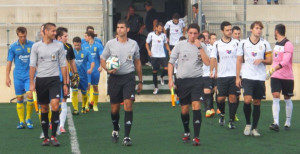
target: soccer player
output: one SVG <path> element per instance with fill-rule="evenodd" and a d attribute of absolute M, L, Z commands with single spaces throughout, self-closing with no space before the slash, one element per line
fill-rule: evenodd
<path fill-rule="evenodd" d="M 167 38 L 165 34 L 163 32 L 162 34 L 163 28 L 163 24 L 159 22 L 156 26 L 155 28 L 155 32 L 153 32 L 149 33 L 147 38 L 146 41 L 146 48 L 148 52 L 148 54 L 151 59 L 151 63 L 153 70 L 153 82 L 155 87 L 153 93 L 153 94 L 157 94 L 159 91 L 157 83 L 157 72 L 162 65 L 163 69 L 161 76 L 160 75 L 160 79 L 161 85 L 164 85 L 164 81 L 163 78 L 166 74 L 167 75 L 168 66 L 168 61 L 166 57 L 166 52 L 165 54 L 164 45 L 168 51 L 168 53 L 171 53 L 171 51 L 168 44 L 167 43 Z M 151 44 L 151 51 L 150 48 L 150 42 Z"/>
<path fill-rule="evenodd" d="M 179 14 L 175 13 L 172 18 L 173 19 L 169 21 L 165 24 L 164 29 L 164 33 L 167 34 L 166 32 L 168 29 L 170 33 L 169 38 L 169 44 L 171 51 L 175 45 L 179 42 L 180 37 L 185 35 L 186 31 L 186 27 L 185 26 L 184 21 L 179 19 L 180 18 Z"/>
<path fill-rule="evenodd" d="M 240 41 L 241 34 L 241 30 L 239 26 L 233 26 L 232 31 L 232 37 L 237 40 Z"/>
<path fill-rule="evenodd" d="M 206 45 L 210 43 L 209 40 L 209 31 L 205 30 L 203 30 L 202 32 L 202 36 L 203 34 L 205 38 L 204 41 L 204 42 Z"/>
<path fill-rule="evenodd" d="M 92 32 L 88 31 L 87 33 L 86 31 L 85 39 L 87 43 L 83 44 L 82 46 L 83 50 L 86 50 L 90 52 L 92 57 L 94 60 L 95 66 L 93 70 L 91 75 L 89 75 L 88 80 L 89 78 L 89 82 L 93 89 L 93 92 L 92 99 L 94 103 L 93 106 L 93 111 L 97 112 L 98 110 L 98 105 L 97 107 L 98 101 L 98 97 L 99 93 L 98 88 L 99 81 L 101 69 L 100 62 L 100 57 L 103 51 L 103 46 L 95 41 L 94 39 L 97 35 Z M 88 65 L 88 70 L 89 68 L 89 63 Z"/>
<path fill-rule="evenodd" d="M 68 66 L 70 66 L 71 71 L 73 75 L 78 76 L 77 70 L 75 62 L 75 57 L 72 46 L 71 44 L 67 43 L 68 39 L 68 29 L 64 27 L 58 27 L 56 33 L 56 40 L 62 42 L 65 50 L 65 51 L 67 62 L 67 81 L 68 85 L 70 83 L 69 74 L 69 70 Z M 69 95 L 65 96 L 63 94 L 63 90 L 62 93 L 62 100 L 61 107 L 60 120 L 60 124 L 59 129 L 61 133 L 66 133 L 66 129 L 65 131 L 64 126 L 66 120 L 67 114 L 67 105 L 66 101 L 68 97 L 69 99 Z M 63 85 L 62 74 L 60 74 L 60 79 L 62 87 Z M 68 86 L 69 88 L 69 85 Z"/>
<path fill-rule="evenodd" d="M 93 26 L 87 26 L 86 28 L 86 32 L 91 32 L 95 33 L 94 28 Z M 95 36 L 94 41 L 102 45 L 103 47 L 103 44 L 101 40 L 97 37 L 96 38 Z M 88 42 L 86 40 L 85 37 L 81 39 L 81 43 L 82 45 Z"/>
<path fill-rule="evenodd" d="M 263 25 L 260 21 L 255 21 L 250 25 L 251 32 L 251 36 L 246 39 L 241 41 L 238 48 L 238 57 L 236 67 L 236 86 L 244 88 L 244 112 L 246 120 L 246 125 L 244 131 L 244 135 L 261 136 L 257 129 L 258 122 L 260 117 L 260 109 L 261 99 L 265 99 L 265 95 L 266 65 L 272 64 L 272 50 L 269 43 L 265 39 L 260 38 L 262 33 Z M 252 128 L 250 123 L 252 109 L 251 108 L 251 103 L 253 99 L 253 103 L 252 124 Z M 240 72 L 242 72 L 242 81 L 240 76 Z"/>
<path fill-rule="evenodd" d="M 17 125 L 17 129 L 24 129 L 25 127 L 25 120 L 27 120 L 26 121 L 27 128 L 32 129 L 33 127 L 33 123 L 31 119 L 31 115 L 33 108 L 33 98 L 32 93 L 29 89 L 29 71 L 30 55 L 32 46 L 34 42 L 32 41 L 27 40 L 26 35 L 27 37 L 27 29 L 24 27 L 18 27 L 16 31 L 17 35 L 19 39 L 9 47 L 7 60 L 6 75 L 6 84 L 9 88 L 11 85 L 10 73 L 11 69 L 13 60 L 15 64 L 14 72 L 13 70 L 14 83 L 15 93 L 17 97 L 17 108 L 16 106 L 18 116 L 19 118 L 19 124 Z M 24 101 L 24 96 L 26 92 L 27 94 L 26 115 L 26 119 L 24 117 L 25 112 Z"/>
<path fill-rule="evenodd" d="M 44 33 L 43 40 L 36 43 L 32 46 L 32 52 L 30 56 L 30 91 L 34 91 L 36 89 L 37 94 L 38 102 L 41 107 L 41 122 L 43 131 L 45 138 L 42 144 L 43 146 L 47 146 L 51 144 L 55 146 L 59 146 L 60 144 L 56 138 L 56 133 L 59 122 L 59 101 L 61 92 L 61 88 L 59 76 L 59 68 L 60 66 L 63 78 L 64 87 L 63 85 L 64 95 L 67 95 L 68 91 L 67 80 L 67 75 L 66 58 L 64 48 L 62 44 L 58 41 L 54 41 L 56 33 L 56 25 L 52 23 L 45 23 L 43 30 Z M 48 118 L 49 106 L 50 102 L 52 113 L 52 135 L 49 139 L 48 132 L 49 120 Z M 34 77 L 36 73 L 36 81 L 34 84 Z"/>
<path fill-rule="evenodd" d="M 272 111 L 273 113 L 274 123 L 270 127 L 271 130 L 279 131 L 279 127 L 280 97 L 280 93 L 282 92 L 286 106 L 286 120 L 284 126 L 285 130 L 288 130 L 290 127 L 293 108 L 293 104 L 291 98 L 293 96 L 294 82 L 294 78 L 292 66 L 294 47 L 292 43 L 285 37 L 286 27 L 282 24 L 278 24 L 275 28 L 275 38 L 277 41 L 273 51 L 273 63 L 271 68 L 268 72 L 267 76 L 270 77 L 271 75 L 271 87 L 273 99 Z"/>
<path fill-rule="evenodd" d="M 81 90 L 82 96 L 82 113 L 86 113 L 86 109 L 85 107 L 87 103 L 87 99 L 88 79 L 88 74 L 91 74 L 95 64 L 90 52 L 86 51 L 87 50 L 82 50 L 81 45 L 81 40 L 79 37 L 75 37 L 73 40 L 74 48 L 75 59 L 76 63 L 76 67 L 78 68 L 78 72 L 80 79 L 78 87 L 72 89 L 72 102 L 74 109 L 78 111 L 78 90 Z M 87 64 L 90 64 L 90 69 L 87 70 Z"/>
<path fill-rule="evenodd" d="M 215 79 L 210 77 L 210 65 L 203 65 L 202 70 L 203 68 L 203 72 L 204 90 L 204 100 L 203 102 L 205 106 L 206 116 L 205 114 L 206 118 L 208 118 L 214 116 L 215 112 L 214 108 L 213 107 L 213 93 L 215 86 L 214 82 Z M 206 45 L 205 44 L 206 48 L 205 50 L 207 55 L 210 55 L 213 49 L 213 45 L 217 38 L 215 33 L 211 33 L 210 35 L 209 33 L 209 41 L 210 43 Z M 203 47 L 204 49 L 204 46 Z M 214 74 L 214 71 L 213 72 Z"/>
<path fill-rule="evenodd" d="M 193 114 L 194 137 L 193 141 L 193 145 L 196 146 L 200 145 L 200 141 L 199 136 L 202 119 L 201 112 L 201 106 L 200 101 L 203 96 L 203 91 L 204 85 L 202 77 L 203 75 L 202 64 L 209 65 L 209 59 L 205 52 L 202 48 L 201 43 L 198 39 L 200 28 L 197 23 L 189 25 L 187 30 L 188 34 L 188 40 L 181 41 L 177 44 L 175 46 L 171 53 L 169 62 L 168 66 L 169 84 L 168 84 L 170 89 L 174 87 L 173 76 L 173 70 L 175 62 L 178 58 L 178 66 L 177 70 L 176 79 L 177 94 L 180 98 L 181 110 L 181 117 L 184 128 L 183 142 L 189 142 L 190 138 L 189 119 L 190 119 L 189 112 L 189 107 L 192 106 Z"/>
<path fill-rule="evenodd" d="M 229 97 L 229 122 L 228 127 L 231 129 L 235 129 L 236 127 L 234 123 L 234 120 L 237 109 L 237 94 L 241 92 L 235 83 L 236 75 L 236 63 L 237 57 L 238 41 L 231 38 L 232 34 L 232 26 L 230 22 L 225 21 L 222 22 L 220 27 L 223 35 L 221 39 L 215 42 L 213 46 L 213 49 L 210 56 L 211 59 L 210 70 L 211 77 L 213 77 L 213 70 L 215 67 L 215 75 L 217 78 L 217 89 L 218 93 L 217 102 L 219 106 L 219 110 L 221 111 L 219 122 L 220 126 L 225 126 L 225 121 L 224 117 L 225 115 L 225 103 L 226 97 Z M 215 66 L 216 61 L 217 65 Z"/>
<path fill-rule="evenodd" d="M 123 142 L 122 142 L 124 146 L 131 146 L 132 144 L 131 138 L 129 137 L 133 120 L 133 103 L 135 96 L 135 84 L 136 86 L 135 77 L 135 72 L 136 70 L 139 79 L 137 92 L 140 93 L 142 89 L 142 70 L 140 58 L 139 49 L 137 42 L 127 38 L 127 34 L 129 30 L 128 24 L 126 20 L 120 20 L 117 24 L 117 38 L 108 41 L 101 56 L 101 65 L 110 75 L 108 81 L 108 93 L 110 97 L 111 109 L 111 117 L 113 125 L 112 138 L 112 143 L 117 143 L 119 138 L 119 129 L 120 131 L 119 123 L 119 119 L 120 103 L 124 102 L 124 107 L 125 115 L 124 120 L 125 132 Z M 107 70 L 106 65 L 106 60 L 111 56 L 115 56 L 119 58 L 120 65 L 120 69 Z"/>

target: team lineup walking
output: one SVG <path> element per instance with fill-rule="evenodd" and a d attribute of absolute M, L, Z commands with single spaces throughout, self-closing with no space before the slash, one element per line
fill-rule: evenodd
<path fill-rule="evenodd" d="M 92 112 L 103 113 L 103 104 L 99 103 L 101 87 L 100 80 L 107 76 L 107 97 L 110 104 L 109 113 L 103 114 L 111 120 L 112 128 L 110 133 L 98 132 L 110 137 L 113 144 L 119 144 L 119 140 L 122 136 L 121 144 L 126 147 L 137 145 L 138 141 L 131 134 L 135 132 L 133 110 L 136 98 L 145 91 L 144 74 L 144 69 L 148 68 L 151 75 L 146 75 L 150 80 L 151 95 L 159 100 L 165 90 L 175 91 L 176 99 L 176 104 L 180 106 L 180 112 L 176 118 L 182 123 L 171 123 L 181 134 L 171 133 L 184 143 L 199 146 L 205 143 L 200 133 L 202 126 L 212 124 L 202 122 L 204 118 L 211 122 L 213 118 L 217 118 L 216 127 L 221 131 L 228 129 L 229 133 L 233 133 L 236 129 L 240 133 L 236 135 L 252 136 L 256 138 L 267 134 L 258 128 L 267 127 L 272 132 L 279 132 L 282 125 L 285 131 L 293 128 L 291 122 L 293 110 L 294 83 L 293 60 L 294 48 L 293 44 L 286 36 L 287 31 L 285 24 L 277 24 L 274 29 L 276 44 L 272 47 L 270 43 L 261 36 L 265 25 L 260 21 L 255 21 L 250 24 L 248 37 L 242 39 L 241 28 L 227 21 L 223 21 L 219 26 L 220 37 L 217 31 L 213 32 L 202 29 L 198 23 L 186 24 L 179 14 L 175 13 L 165 24 L 158 21 L 155 11 L 150 3 L 145 3 L 148 12 L 146 26 L 141 17 L 134 13 L 134 6 L 129 6 L 127 17 L 116 22 L 116 36 L 106 42 L 98 38 L 93 26 L 86 26 L 86 32 L 80 36 L 69 38 L 70 28 L 58 27 L 53 23 L 49 22 L 41 25 L 40 33 L 43 38 L 37 42 L 27 40 L 27 28 L 22 26 L 16 29 L 17 41 L 10 45 L 7 53 L 6 76 L 5 83 L 7 87 L 11 87 L 13 83 L 17 101 L 16 108 L 18 120 L 16 129 L 25 129 L 42 128 L 42 146 L 60 146 L 66 144 L 58 141 L 61 135 L 71 132 L 66 126 L 68 113 L 74 118 L 83 118 Z M 261 107 L 266 97 L 266 82 L 270 82 L 272 101 L 269 125 L 259 122 L 264 111 Z M 281 94 L 285 103 L 285 124 L 279 123 Z M 34 108 L 39 114 L 39 122 L 32 120 Z M 147 36 L 142 44 L 139 43 L 139 36 L 139 35 L 146 32 Z M 10 73 L 14 62 L 13 81 L 10 78 Z M 150 63 L 142 65 L 144 55 Z M 144 129 L 143 131 L 150 134 L 156 130 Z M 238 110 L 242 110 L 244 115 L 237 115 Z M 125 122 L 119 122 L 122 115 Z M 193 128 L 191 132 L 190 125 L 190 118 Z M 144 47 L 145 53 L 140 52 Z M 147 123 L 147 118 L 142 120 Z M 224 107 L 228 105 L 228 111 Z M 150 113 L 146 115 L 151 117 Z"/>

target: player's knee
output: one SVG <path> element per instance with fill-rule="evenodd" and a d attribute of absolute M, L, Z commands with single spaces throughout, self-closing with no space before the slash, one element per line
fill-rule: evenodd
<path fill-rule="evenodd" d="M 189 105 L 181 105 L 181 114 L 185 115 L 188 114 L 189 114 Z"/>
<path fill-rule="evenodd" d="M 132 101 L 130 100 L 124 100 L 124 110 L 127 111 L 132 111 Z"/>
<path fill-rule="evenodd" d="M 155 70 L 151 71 L 155 74 L 157 73 L 157 70 Z"/>
<path fill-rule="evenodd" d="M 229 101 L 232 102 L 236 102 L 237 100 L 237 99 L 236 95 L 229 95 Z"/>
<path fill-rule="evenodd" d="M 196 101 L 192 102 L 192 109 L 195 110 L 200 110 L 201 108 L 200 102 Z"/>
<path fill-rule="evenodd" d="M 209 89 L 205 88 L 204 90 L 204 94 L 211 94 L 212 93 L 211 89 Z"/>
<path fill-rule="evenodd" d="M 272 93 L 273 98 L 280 98 L 280 93 L 276 92 L 274 93 Z M 285 96 L 284 95 L 284 97 L 285 97 Z"/>

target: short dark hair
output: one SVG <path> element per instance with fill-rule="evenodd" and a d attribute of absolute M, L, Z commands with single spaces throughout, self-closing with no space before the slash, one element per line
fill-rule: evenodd
<path fill-rule="evenodd" d="M 76 42 L 77 43 L 81 43 L 81 41 L 80 37 L 77 36 L 73 38 L 73 43 Z"/>
<path fill-rule="evenodd" d="M 164 27 L 164 24 L 162 22 L 158 22 L 156 25 L 156 27 L 160 27 L 158 26 Z"/>
<path fill-rule="evenodd" d="M 208 33 L 209 35 L 209 31 L 208 30 L 204 30 L 203 29 L 202 34 L 204 33 Z"/>
<path fill-rule="evenodd" d="M 94 27 L 92 26 L 87 26 L 86 31 L 88 31 L 90 29 L 94 30 Z"/>
<path fill-rule="evenodd" d="M 68 33 L 68 29 L 64 27 L 58 27 L 56 31 L 56 37 L 55 35 L 56 39 L 59 37 L 63 36 L 64 32 L 67 33 Z"/>
<path fill-rule="evenodd" d="M 125 24 L 125 27 L 128 28 L 129 26 L 128 22 L 126 20 L 122 19 L 118 21 L 117 24 L 117 25 L 120 24 Z"/>
<path fill-rule="evenodd" d="M 224 27 L 227 26 L 233 25 L 231 23 L 227 21 L 223 21 L 220 26 L 220 28 L 223 32 L 224 31 Z"/>
<path fill-rule="evenodd" d="M 239 26 L 234 26 L 232 29 L 232 33 L 235 29 L 236 30 L 240 31 L 241 30 Z"/>
<path fill-rule="evenodd" d="M 47 22 L 49 23 L 45 23 L 43 29 L 44 34 L 46 29 L 49 30 L 51 26 L 52 28 L 52 26 L 55 27 L 57 26 L 53 23 Z"/>
<path fill-rule="evenodd" d="M 260 27 L 262 30 L 264 27 L 261 21 L 255 21 L 251 24 L 250 29 L 252 29 L 256 26 L 255 25 L 261 26 Z"/>
<path fill-rule="evenodd" d="M 186 37 L 184 36 L 182 36 L 178 39 L 181 41 L 182 40 L 186 40 Z"/>
<path fill-rule="evenodd" d="M 198 37 L 199 41 L 201 39 L 205 39 L 205 36 L 202 34 L 201 33 Z"/>
<path fill-rule="evenodd" d="M 189 29 L 193 29 L 191 28 L 197 29 L 198 32 L 200 32 L 200 28 L 198 24 L 197 23 L 193 23 L 189 25 L 187 31 L 189 31 Z"/>
<path fill-rule="evenodd" d="M 144 2 L 144 7 L 147 6 L 152 6 L 152 1 L 148 0 Z"/>
<path fill-rule="evenodd" d="M 191 6 L 194 7 L 197 9 L 198 9 L 198 3 L 196 3 Z"/>
<path fill-rule="evenodd" d="M 181 16 L 177 13 L 174 13 L 172 19 L 179 19 L 180 17 Z"/>
<path fill-rule="evenodd" d="M 88 36 L 92 37 L 93 39 L 98 36 L 96 35 L 98 34 L 93 33 L 95 32 L 87 31 L 85 34 Z"/>
<path fill-rule="evenodd" d="M 209 39 L 211 39 L 211 36 L 217 36 L 216 33 L 210 33 L 209 35 Z"/>
<path fill-rule="evenodd" d="M 16 29 L 16 33 L 18 36 L 18 33 L 22 33 L 23 34 L 27 33 L 27 29 L 24 27 L 19 27 Z"/>
<path fill-rule="evenodd" d="M 285 36 L 286 29 L 285 25 L 281 24 L 277 24 L 275 27 L 275 31 L 277 31 L 280 35 Z"/>

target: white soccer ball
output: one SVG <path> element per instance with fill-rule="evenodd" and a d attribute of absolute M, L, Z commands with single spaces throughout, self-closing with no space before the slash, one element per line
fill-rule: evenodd
<path fill-rule="evenodd" d="M 109 70 L 115 69 L 119 69 L 120 67 L 120 63 L 118 58 L 114 56 L 109 57 L 106 61 L 106 68 Z"/>

